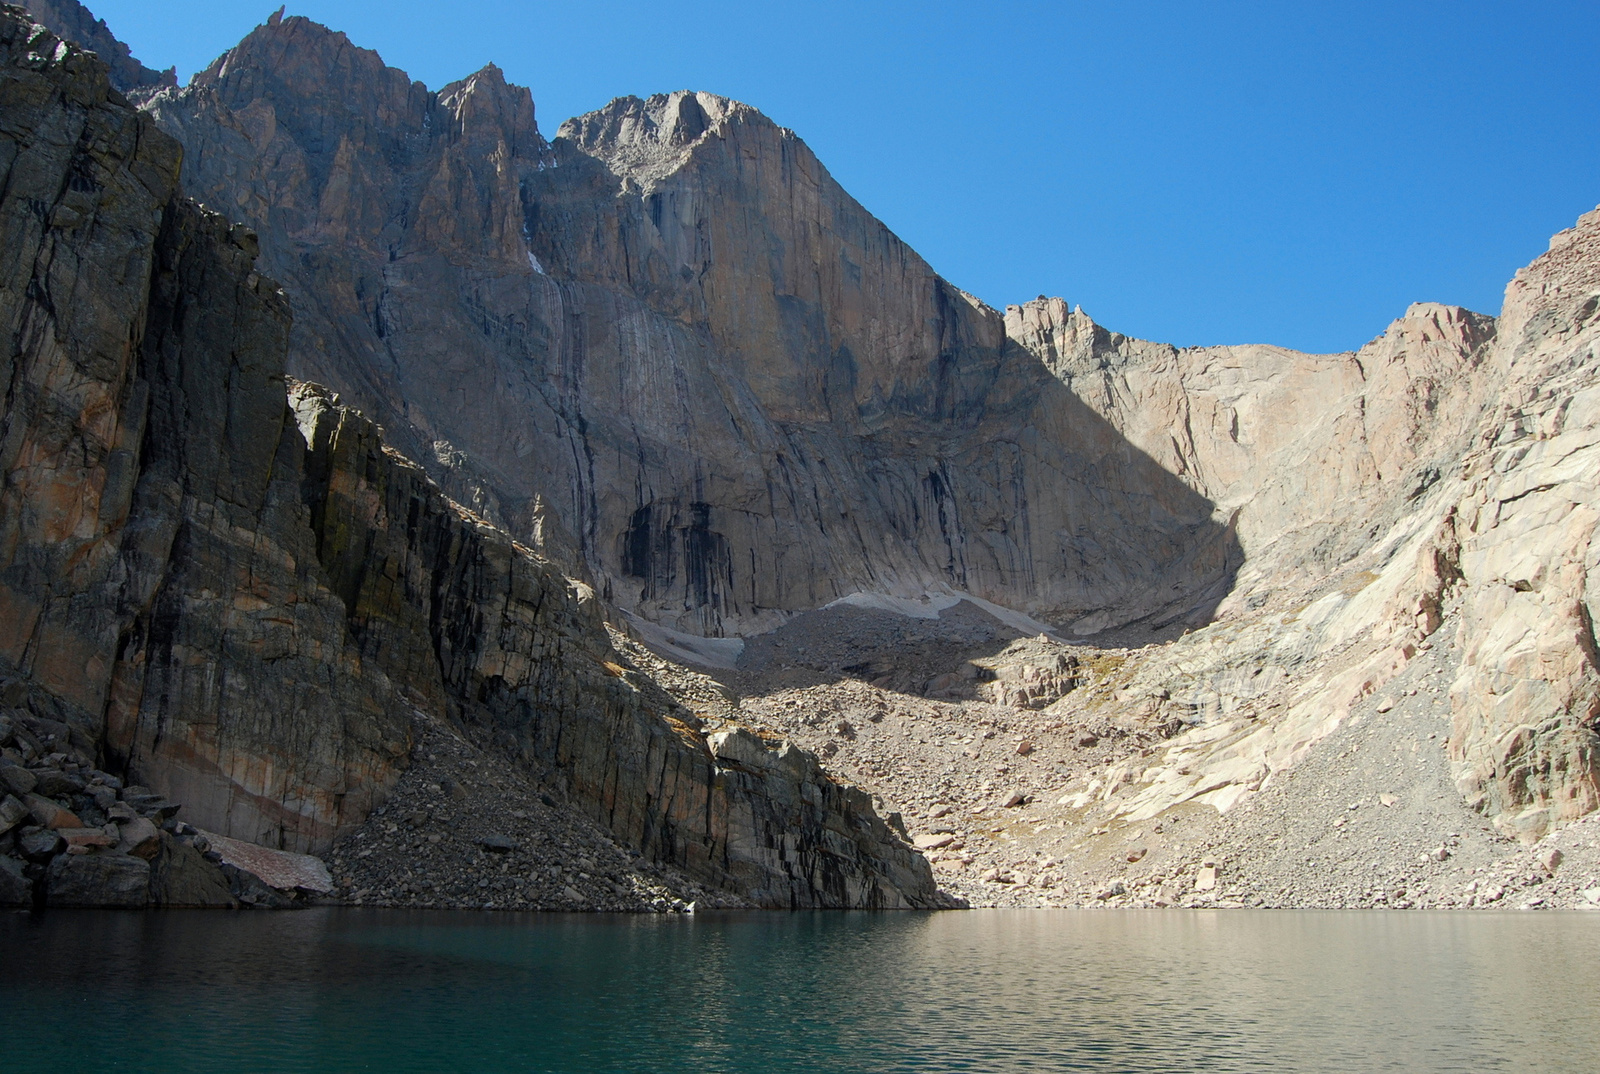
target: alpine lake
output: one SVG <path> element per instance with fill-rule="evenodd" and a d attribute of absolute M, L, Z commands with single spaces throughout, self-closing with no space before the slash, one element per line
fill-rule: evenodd
<path fill-rule="evenodd" d="M 287 913 L 58 911 L 0 916 L 0 1069 L 9 1074 L 44 1072 L 508 1072 L 1237 1071 L 1574 1072 L 1600 1069 L 1600 914 L 1573 912 L 1172 911 L 771 912 L 652 916 L 467 913 L 321 908 Z"/>

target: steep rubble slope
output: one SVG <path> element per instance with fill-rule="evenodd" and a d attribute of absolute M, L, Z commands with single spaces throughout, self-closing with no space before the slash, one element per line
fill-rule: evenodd
<path fill-rule="evenodd" d="M 1306 748 L 1409 660 L 1450 609 L 1457 609 L 1460 662 L 1452 692 L 1452 749 L 1463 794 L 1507 828 L 1532 838 L 1597 806 L 1595 721 L 1600 711 L 1592 619 L 1596 465 L 1593 405 L 1600 222 L 1590 213 L 1512 281 L 1499 322 L 1455 308 L 1420 304 L 1357 354 L 1314 358 L 1261 347 L 1180 350 L 1114 336 L 1058 303 L 1034 303 L 1009 311 L 1011 332 L 1037 352 L 1078 395 L 1191 485 L 1236 515 L 1246 563 L 1214 626 L 1182 640 L 1128 680 L 1124 699 L 1137 711 L 1165 710 L 1192 722 L 1259 716 L 1264 706 L 1284 710 L 1266 726 L 1228 740 L 1222 753 L 1242 776 L 1223 785 L 1246 789 L 1303 756 Z M 1221 779 L 1196 767 L 1185 784 Z M 1171 799 L 1168 787 L 1142 807 Z"/>
<path fill-rule="evenodd" d="M 624 844 L 762 906 L 892 906 L 937 904 L 927 864 L 887 829 L 862 793 L 832 781 L 809 754 L 732 729 L 708 740 L 678 717 L 670 701 L 618 662 L 593 599 L 529 550 L 447 499 L 419 468 L 385 446 L 374 424 L 311 385 L 285 395 L 284 360 L 291 319 L 282 291 L 255 271 L 256 235 L 177 196 L 179 147 L 112 89 L 105 65 L 5 8 L 0 11 L 0 160 L 5 166 L 0 214 L 6 234 L 0 291 L 8 337 L 4 425 L 0 429 L 0 668 L 28 708 L 79 729 L 106 765 L 183 803 L 188 819 L 222 833 L 282 847 L 323 849 L 381 802 L 408 762 L 414 716 L 449 721 L 526 769 L 576 810 L 604 823 Z"/>
<path fill-rule="evenodd" d="M 593 579 L 604 600 L 696 634 L 751 631 L 860 590 L 915 596 L 952 587 L 1055 619 L 1116 607 L 1120 619 L 1205 617 L 1238 562 L 1232 533 L 1207 501 L 1144 457 L 1005 336 L 1002 317 L 944 281 L 838 186 L 801 140 L 749 107 L 704 93 L 623 99 L 565 125 L 552 143 L 540 137 L 527 91 L 507 84 L 493 66 L 433 94 L 346 39 L 304 19 L 269 20 L 184 89 L 156 95 L 149 109 L 184 145 L 187 188 L 262 232 L 265 264 L 284 281 L 298 312 L 290 370 L 333 386 L 376 419 L 455 496 Z"/>

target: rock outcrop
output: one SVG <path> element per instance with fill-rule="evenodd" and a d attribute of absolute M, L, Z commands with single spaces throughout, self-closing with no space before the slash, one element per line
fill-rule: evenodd
<path fill-rule="evenodd" d="M 1453 690 L 1451 747 L 1462 792 L 1506 831 L 1531 839 L 1599 806 L 1596 727 L 1600 698 L 1593 629 L 1595 540 L 1594 417 L 1585 401 L 1595 392 L 1600 223 L 1591 213 L 1511 282 L 1499 320 L 1436 304 L 1415 304 L 1380 337 L 1352 355 L 1312 356 L 1263 347 L 1174 349 L 1112 334 L 1055 299 L 1010 308 L 1007 330 L 1135 444 L 1233 516 L 1246 560 L 1215 624 L 1140 662 L 1122 689 L 1127 711 L 1204 725 L 1204 749 L 1177 751 L 1172 773 L 1130 798 L 1129 816 L 1143 820 L 1194 795 L 1227 807 L 1294 763 L 1410 661 L 1449 616 L 1462 654 Z"/>
<path fill-rule="evenodd" d="M 835 783 L 811 756 L 780 742 L 774 751 L 750 734 L 710 739 L 646 677 L 626 667 L 608 640 L 598 603 L 587 585 L 571 581 L 502 531 L 451 503 L 420 468 L 386 449 L 374 424 L 314 386 L 298 385 L 290 396 L 310 448 L 305 486 L 321 563 L 349 612 L 349 628 L 364 660 L 383 670 L 418 708 L 447 713 L 456 723 L 561 787 L 566 797 L 632 847 L 766 906 L 894 906 L 934 904 L 927 865 L 889 832 L 862 791 Z"/>
<path fill-rule="evenodd" d="M 1052 298 L 995 313 L 945 282 L 841 190 L 802 142 L 745 105 L 700 92 L 620 99 L 542 139 L 528 97 L 491 68 L 433 95 L 316 24 L 289 18 L 260 28 L 186 89 L 157 95 L 151 111 L 189 147 L 185 176 L 208 199 L 258 226 L 302 316 L 290 361 L 378 414 L 450 490 L 592 580 L 604 601 L 693 635 L 752 631 L 859 591 L 902 597 L 961 590 L 1053 623 L 1068 640 L 1116 638 L 1124 628 L 1217 624 L 1132 675 L 1125 692 L 1130 714 L 1159 709 L 1162 725 L 1282 716 L 1211 740 L 1223 777 L 1196 767 L 1158 800 L 1204 792 L 1225 805 L 1298 757 L 1407 661 L 1459 598 L 1468 600 L 1461 625 L 1501 655 L 1469 643 L 1460 694 L 1462 786 L 1498 817 L 1531 809 L 1525 828 L 1591 808 L 1587 707 L 1592 673 L 1576 599 L 1553 611 L 1522 590 L 1475 589 L 1468 573 L 1496 559 L 1457 530 L 1486 523 L 1458 483 L 1487 444 L 1538 426 L 1521 397 L 1553 375 L 1490 316 L 1421 303 L 1356 354 L 1315 356 L 1262 346 L 1179 349 L 1118 336 Z M 1575 506 L 1559 557 L 1583 561 L 1585 509 Z M 1529 617 L 1519 641 L 1491 640 L 1514 604 Z M 1557 671 L 1512 673 L 1520 645 Z M 1530 723 L 1514 714 L 1537 696 L 1542 715 Z"/>
<path fill-rule="evenodd" d="M 1508 287 L 1490 368 L 1500 384 L 1461 468 L 1458 495 L 1441 517 L 1437 538 L 1423 550 L 1417 575 L 1422 616 L 1432 616 L 1429 594 L 1459 591 L 1463 660 L 1451 692 L 1454 726 L 1450 742 L 1458 766 L 1458 784 L 1468 799 L 1511 831 L 1529 838 L 1600 807 L 1600 660 L 1594 625 L 1600 606 L 1600 215 L 1598 209 L 1552 239 L 1549 252 L 1518 273 Z"/>
<path fill-rule="evenodd" d="M 182 803 L 189 820 L 228 836 L 289 850 L 322 850 L 380 801 L 408 762 L 413 711 L 451 719 L 563 788 L 574 807 L 604 820 L 626 843 L 763 905 L 896 906 L 938 903 L 925 862 L 886 828 L 862 793 L 838 785 L 794 749 L 719 752 L 674 716 L 671 702 L 617 664 L 595 602 L 531 551 L 449 500 L 421 469 L 385 446 L 375 425 L 310 385 L 286 397 L 284 361 L 291 320 L 283 292 L 255 270 L 256 234 L 184 199 L 177 190 L 180 149 L 113 89 L 105 65 L 7 8 L 0 15 L 4 250 L 0 294 L 8 333 L 7 402 L 0 448 L 0 658 L 20 701 L 71 726 L 102 762 Z M 101 887 L 132 891 L 132 865 L 118 864 Z M 62 890 L 94 879 L 74 862 L 60 867 Z"/>

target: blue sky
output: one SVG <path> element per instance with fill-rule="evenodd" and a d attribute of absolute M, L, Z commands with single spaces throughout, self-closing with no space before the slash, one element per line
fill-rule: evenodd
<path fill-rule="evenodd" d="M 844 186 L 955 283 L 997 306 L 1047 293 L 1067 297 L 1112 330 L 1182 345 L 1261 341 L 1317 351 L 1353 349 L 1377 334 L 1413 300 L 1447 301 L 1494 313 L 1511 273 L 1544 250 L 1548 236 L 1600 202 L 1600 2 L 1070 3 L 861 0 L 807 3 L 453 0 L 305 0 L 287 9 L 340 29 L 435 89 L 492 61 L 533 92 L 544 133 L 615 96 L 694 88 L 742 99 L 801 134 Z M 177 66 L 184 79 L 242 37 L 277 6 L 270 0 L 99 0 L 88 5 L 151 67 Z"/>

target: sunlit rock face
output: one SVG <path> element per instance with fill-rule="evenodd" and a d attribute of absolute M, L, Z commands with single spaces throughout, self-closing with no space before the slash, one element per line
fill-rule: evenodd
<path fill-rule="evenodd" d="M 995 312 L 948 284 L 841 189 L 801 141 L 745 105 L 699 92 L 621 99 L 542 138 L 528 96 L 491 68 L 434 94 L 314 23 L 290 18 L 262 27 L 184 90 L 157 95 L 150 110 L 186 144 L 185 180 L 206 200 L 262 229 L 264 255 L 300 310 L 289 360 L 297 373 L 332 384 L 370 412 L 458 498 L 591 579 L 608 602 L 696 634 L 747 633 L 858 591 L 914 596 L 943 587 L 972 593 L 1053 623 L 1068 639 L 1093 639 L 1128 624 L 1234 622 L 1382 580 L 1326 631 L 1256 629 L 1259 642 L 1224 645 L 1226 671 L 1187 670 L 1172 677 L 1194 712 L 1236 709 L 1248 664 L 1310 675 L 1272 756 L 1293 758 L 1374 681 L 1446 615 L 1459 608 L 1470 654 L 1458 696 L 1463 786 L 1497 814 L 1586 811 L 1588 651 L 1572 599 L 1561 614 L 1531 609 L 1534 589 L 1505 589 L 1539 623 L 1509 640 L 1478 546 L 1499 541 L 1456 492 L 1485 448 L 1539 422 L 1506 416 L 1538 404 L 1510 400 L 1545 381 L 1558 335 L 1518 344 L 1489 316 L 1421 303 L 1357 353 L 1319 357 L 1266 346 L 1176 349 L 1117 336 L 1055 299 Z M 1567 622 L 1552 676 L 1501 681 L 1548 625 Z M 1512 323 L 1545 324 L 1546 288 L 1513 287 Z M 1548 713 L 1521 728 L 1530 689 Z"/>
<path fill-rule="evenodd" d="M 1310 356 L 1268 347 L 1174 348 L 1116 336 L 1054 299 L 1009 309 L 1007 330 L 1122 435 L 1234 518 L 1245 559 L 1216 624 L 1151 657 L 1130 688 L 1130 707 L 1214 725 L 1237 721 L 1231 733 L 1211 738 L 1209 765 L 1181 757 L 1184 779 L 1156 780 L 1130 810 L 1143 816 L 1195 793 L 1220 794 L 1227 803 L 1301 757 L 1359 703 L 1393 677 L 1447 620 L 1462 653 L 1450 697 L 1454 725 L 1449 744 L 1462 794 L 1508 832 L 1528 840 L 1598 806 L 1600 689 L 1594 630 L 1597 503 L 1597 342 L 1600 338 L 1600 213 L 1589 213 L 1510 283 L 1499 320 L 1437 304 L 1415 304 L 1381 336 L 1351 355 Z"/>

